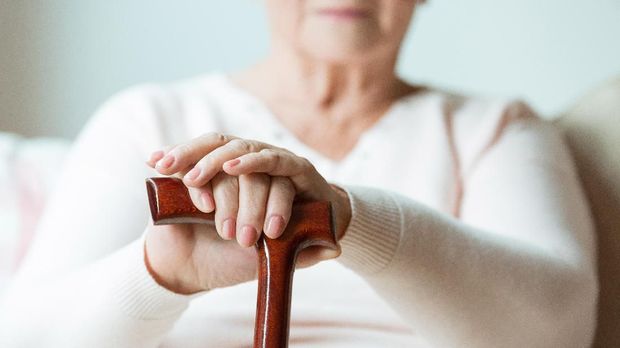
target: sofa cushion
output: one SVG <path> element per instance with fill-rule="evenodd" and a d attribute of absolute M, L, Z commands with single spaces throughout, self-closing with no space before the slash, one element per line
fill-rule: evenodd
<path fill-rule="evenodd" d="M 570 112 L 558 119 L 558 124 L 563 128 L 579 169 L 579 172 L 585 188 L 596 224 L 598 241 L 598 259 L 600 291 L 599 296 L 598 324 L 595 347 L 620 347 L 620 266 L 620 78 L 610 82 L 582 99 Z"/>
<path fill-rule="evenodd" d="M 0 132 L 0 282 L 0 296 L 8 283 L 26 251 L 33 236 L 47 197 L 51 190 L 62 165 L 66 153 L 69 147 L 69 141 L 61 139 L 43 138 L 28 139 L 12 134 Z"/>

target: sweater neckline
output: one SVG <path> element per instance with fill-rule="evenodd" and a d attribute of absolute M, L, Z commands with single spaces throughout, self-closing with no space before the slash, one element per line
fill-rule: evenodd
<path fill-rule="evenodd" d="M 336 160 L 325 155 L 304 142 L 281 122 L 268 107 L 265 102 L 258 97 L 234 83 L 226 72 L 217 72 L 210 76 L 219 82 L 218 91 L 234 95 L 236 99 L 240 99 L 241 103 L 236 105 L 241 107 L 244 106 L 255 110 L 271 129 L 275 136 L 293 143 L 294 146 L 299 149 L 305 154 L 310 154 L 313 160 L 317 160 L 331 168 L 341 167 L 360 156 L 367 157 L 370 150 L 368 147 L 376 135 L 395 126 L 398 127 L 398 120 L 399 115 L 403 114 L 402 109 L 414 99 L 418 98 L 428 90 L 424 89 L 412 94 L 406 95 L 394 101 L 383 114 L 371 126 L 361 133 L 353 147 L 343 158 Z"/>

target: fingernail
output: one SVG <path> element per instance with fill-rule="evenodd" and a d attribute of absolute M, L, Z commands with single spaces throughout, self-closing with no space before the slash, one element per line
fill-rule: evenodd
<path fill-rule="evenodd" d="M 239 235 L 237 236 L 238 241 L 242 246 L 246 246 L 247 247 L 252 245 L 255 241 L 257 233 L 255 228 L 254 227 L 249 225 L 245 225 L 241 230 Z"/>
<path fill-rule="evenodd" d="M 226 165 L 229 167 L 233 167 L 239 164 L 240 163 L 240 159 L 236 158 L 238 159 L 234 159 L 226 162 Z"/>
<path fill-rule="evenodd" d="M 277 238 L 282 230 L 284 225 L 284 218 L 278 215 L 274 215 L 269 218 L 267 229 L 267 234 L 268 234 L 270 238 Z"/>
<path fill-rule="evenodd" d="M 207 212 L 212 212 L 215 208 L 214 202 L 212 197 L 210 193 L 208 192 L 203 192 L 201 195 L 201 200 L 206 211 Z"/>
<path fill-rule="evenodd" d="M 167 155 L 157 163 L 156 167 L 164 169 L 168 168 L 172 165 L 175 160 L 175 158 L 171 155 Z"/>
<path fill-rule="evenodd" d="M 196 180 L 200 174 L 201 170 L 200 168 L 194 167 L 193 169 L 188 172 L 185 176 L 185 179 L 192 181 Z"/>
<path fill-rule="evenodd" d="M 151 163 L 155 163 L 160 160 L 164 156 L 164 152 L 160 150 L 152 153 L 148 162 Z"/>
<path fill-rule="evenodd" d="M 233 239 L 235 235 L 236 224 L 235 223 L 235 219 L 231 218 L 224 220 L 222 228 L 223 230 L 224 239 L 229 240 Z"/>

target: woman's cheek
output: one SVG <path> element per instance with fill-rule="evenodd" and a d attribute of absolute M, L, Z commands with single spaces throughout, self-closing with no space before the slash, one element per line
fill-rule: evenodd
<path fill-rule="evenodd" d="M 284 41 L 290 43 L 296 41 L 296 33 L 300 32 L 300 28 L 302 24 L 303 16 L 303 5 L 306 1 L 294 0 L 265 0 L 265 4 L 272 37 L 276 38 L 276 41 Z"/>
<path fill-rule="evenodd" d="M 379 10 L 379 23 L 380 29 L 383 34 L 382 42 L 389 42 L 391 46 L 399 46 L 408 29 L 415 11 L 418 0 L 400 0 L 396 1 L 392 0 L 382 0 Z"/>

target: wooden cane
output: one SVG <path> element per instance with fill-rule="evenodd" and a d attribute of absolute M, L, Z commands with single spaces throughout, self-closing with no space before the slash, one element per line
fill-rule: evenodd
<path fill-rule="evenodd" d="M 307 247 L 316 246 L 338 249 L 333 228 L 329 202 L 302 202 L 296 201 L 293 205 L 291 217 L 282 236 L 276 239 L 271 239 L 262 235 L 256 245 L 258 256 L 258 286 L 254 338 L 254 348 L 283 348 L 288 347 L 292 283 L 296 258 L 299 252 Z M 151 216 L 155 225 L 183 223 L 214 223 L 214 213 L 203 213 L 194 206 L 187 189 L 180 179 L 164 177 L 146 179 Z"/>

